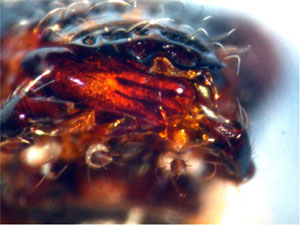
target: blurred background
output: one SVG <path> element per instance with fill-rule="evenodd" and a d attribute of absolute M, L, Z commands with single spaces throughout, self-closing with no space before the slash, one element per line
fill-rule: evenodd
<path fill-rule="evenodd" d="M 239 187 L 239 193 L 228 190 L 229 202 L 223 215 L 221 223 L 238 224 L 252 223 L 265 224 L 299 224 L 299 218 L 299 41 L 300 31 L 297 24 L 299 20 L 296 3 L 292 1 L 280 1 L 274 2 L 253 0 L 255 1 L 193 1 L 197 4 L 207 3 L 221 12 L 224 8 L 230 17 L 241 16 L 236 22 L 240 23 L 244 20 L 248 20 L 257 29 L 256 33 L 265 37 L 261 46 L 267 46 L 272 48 L 274 58 L 267 54 L 269 50 L 265 49 L 259 54 L 255 54 L 260 60 L 253 59 L 253 66 L 259 68 L 260 76 L 268 76 L 270 83 L 263 84 L 264 93 L 256 97 L 255 104 L 248 106 L 249 120 L 249 130 L 254 151 L 253 156 L 256 167 L 256 175 L 247 183 Z M 256 39 L 255 33 L 245 31 L 244 42 L 252 43 L 252 49 L 256 49 L 253 45 L 258 45 L 262 39 Z M 272 74 L 262 73 L 268 66 L 274 67 Z M 246 66 L 251 62 L 242 60 L 241 67 Z M 240 76 L 246 75 L 241 72 Z"/>

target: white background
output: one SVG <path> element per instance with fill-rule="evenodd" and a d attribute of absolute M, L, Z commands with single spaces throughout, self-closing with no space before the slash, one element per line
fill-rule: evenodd
<path fill-rule="evenodd" d="M 252 224 L 299 224 L 299 43 L 300 37 L 299 12 L 300 8 L 296 1 L 265 1 L 261 0 L 241 1 L 194 1 L 198 4 L 208 4 L 235 10 L 244 14 L 260 26 L 278 41 L 278 49 L 281 53 L 280 78 L 282 82 L 273 90 L 270 98 L 256 109 L 254 120 L 250 121 L 253 125 L 250 131 L 254 145 L 254 159 L 257 170 L 255 177 L 251 181 L 239 187 L 239 194 L 228 192 L 228 206 L 223 215 L 222 223 L 233 224 L 243 224 L 247 223 Z"/>

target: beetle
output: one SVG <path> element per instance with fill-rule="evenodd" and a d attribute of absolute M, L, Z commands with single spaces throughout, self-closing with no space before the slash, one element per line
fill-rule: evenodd
<path fill-rule="evenodd" d="M 81 10 L 76 9 L 76 4 L 52 10 L 43 18 L 27 27 L 14 38 L 4 37 L 6 53 L 1 61 L 4 66 L 4 85 L 8 84 L 9 76 L 12 81 L 9 85 L 11 90 L 4 94 L 13 96 L 2 103 L 1 114 L 1 150 L 15 154 L 15 150 L 27 153 L 30 146 L 36 146 L 35 143 L 53 141 L 61 144 L 60 155 L 50 161 L 52 168 L 61 163 L 71 165 L 61 175 L 74 168 L 74 175 L 82 174 L 75 169 L 84 165 L 94 169 L 91 175 L 102 180 L 96 172 L 103 173 L 112 180 L 125 184 L 128 198 L 145 202 L 149 195 L 175 193 L 170 199 L 174 200 L 179 196 L 178 204 L 183 202 L 191 208 L 195 206 L 192 200 L 197 193 L 196 188 L 211 164 L 215 169 L 215 176 L 232 180 L 239 183 L 249 179 L 254 173 L 250 144 L 246 126 L 234 116 L 227 118 L 220 109 L 219 99 L 222 94 L 215 83 L 214 74 L 227 66 L 217 57 L 209 42 L 194 36 L 195 31 L 189 32 L 178 29 L 178 25 L 173 20 L 129 18 L 125 20 L 109 17 L 102 20 L 89 20 L 88 15 L 96 16 L 96 9 L 101 9 L 102 4 L 81 2 Z M 167 167 L 170 171 L 161 170 L 161 157 L 170 154 L 174 156 Z M 204 164 L 204 171 L 191 172 L 192 159 Z M 117 6 L 127 8 L 129 3 L 124 0 Z M 35 172 L 29 171 L 33 177 L 40 173 L 40 167 Z M 20 38 L 24 39 L 25 44 L 15 45 Z M 169 187 L 167 183 L 173 181 L 176 176 L 174 187 Z M 99 191 L 101 198 L 109 194 Z M 17 52 L 19 57 L 8 58 Z M 107 185 L 104 180 L 97 187 Z M 8 63 L 13 60 L 17 68 Z M 10 145 L 21 141 L 22 145 Z M 239 114 L 237 109 L 232 115 Z M 75 187 L 66 185 L 70 189 Z"/>

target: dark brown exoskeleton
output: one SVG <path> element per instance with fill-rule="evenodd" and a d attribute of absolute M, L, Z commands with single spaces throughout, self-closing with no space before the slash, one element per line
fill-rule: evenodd
<path fill-rule="evenodd" d="M 147 28 L 136 26 L 133 30 L 131 23 L 126 24 L 122 23 L 113 23 L 108 31 L 100 27 L 96 29 L 97 37 L 90 30 L 88 36 L 85 35 L 86 31 L 81 31 L 72 42 L 68 43 L 63 47 L 53 47 L 41 48 L 31 51 L 23 58 L 22 65 L 23 73 L 30 75 L 42 73 L 41 64 L 46 68 L 53 68 L 34 78 L 42 81 L 35 97 L 22 97 L 18 93 L 8 100 L 1 111 L 1 124 L 4 136 L 9 131 L 19 132 L 27 127 L 32 126 L 28 121 L 37 120 L 50 126 L 49 116 L 59 114 L 62 118 L 62 112 L 66 111 L 66 102 L 75 103 L 78 109 L 88 108 L 100 114 L 104 112 L 110 112 L 119 119 L 121 117 L 133 117 L 134 128 L 133 133 L 156 128 L 161 132 L 165 129 L 174 132 L 170 127 L 176 125 L 172 120 L 189 115 L 193 116 L 193 123 L 198 123 L 199 129 L 212 140 L 205 146 L 208 156 L 214 155 L 221 164 L 226 167 L 231 176 L 237 179 L 243 179 L 249 175 L 251 160 L 251 150 L 246 130 L 236 121 L 231 121 L 218 115 L 217 92 L 210 70 L 220 69 L 225 66 L 213 55 L 213 53 L 198 41 L 191 41 L 186 34 L 173 30 L 169 30 L 157 24 Z M 126 127 L 111 129 L 111 132 L 130 132 Z M 195 129 L 189 129 L 193 137 L 199 130 Z M 30 65 L 40 63 L 33 71 Z M 171 135 L 167 140 L 176 142 Z M 97 47 L 99 42 L 97 39 L 101 40 L 101 47 Z M 30 83 L 27 87 L 27 93 L 31 87 Z"/>
<path fill-rule="evenodd" d="M 97 16 L 103 4 L 86 1 L 51 11 L 39 22 L 33 23 L 13 38 L 2 37 L 6 53 L 1 62 L 4 66 L 1 86 L 5 86 L 4 97 L 11 96 L 2 103 L 0 112 L 1 138 L 1 153 L 13 153 L 21 155 L 13 175 L 21 171 L 29 175 L 21 187 L 20 196 L 6 197 L 7 201 L 19 197 L 34 205 L 40 199 L 56 199 L 45 195 L 50 187 L 39 182 L 37 192 L 24 191 L 30 186 L 38 186 L 34 182 L 43 175 L 46 181 L 49 176 L 44 174 L 58 165 L 64 169 L 56 182 L 51 180 L 51 188 L 77 196 L 90 203 L 115 207 L 116 202 L 119 208 L 144 204 L 149 206 L 170 207 L 193 211 L 199 206 L 196 197 L 209 167 L 213 165 L 215 177 L 243 182 L 253 175 L 254 169 L 251 157 L 251 148 L 247 132 L 243 122 L 238 122 L 239 107 L 235 107 L 229 118 L 223 115 L 224 108 L 219 102 L 222 91 L 218 92 L 214 77 L 215 72 L 225 69 L 225 64 L 216 57 L 208 42 L 194 36 L 194 32 L 182 31 L 174 21 L 162 19 L 142 19 L 131 17 L 124 19 L 113 17 L 100 20 Z M 90 198 L 82 181 L 86 174 L 85 167 L 92 168 L 90 177 L 95 188 L 93 194 L 97 197 Z M 117 8 L 135 7 L 124 1 L 116 1 Z M 16 44 L 21 37 L 26 44 Z M 18 57 L 10 58 L 14 53 L 19 53 Z M 14 186 L 16 181 L 9 181 L 9 185 Z M 7 164 L 15 165 L 16 161 Z M 76 8 L 80 3 L 81 9 Z"/>

